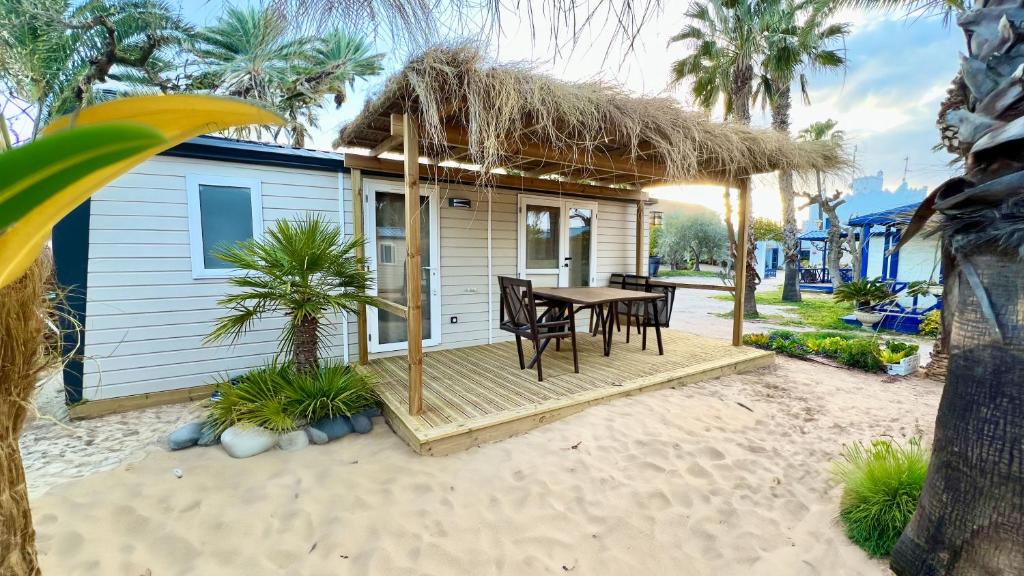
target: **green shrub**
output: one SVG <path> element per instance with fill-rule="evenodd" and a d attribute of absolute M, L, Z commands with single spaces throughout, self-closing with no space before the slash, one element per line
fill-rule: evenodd
<path fill-rule="evenodd" d="M 350 367 L 339 363 L 324 361 L 317 371 L 298 372 L 291 363 L 279 363 L 275 361 L 267 366 L 255 369 L 237 378 L 218 384 L 215 397 L 207 408 L 206 429 L 219 433 L 236 424 L 247 424 L 262 427 L 275 432 L 285 432 L 293 430 L 305 423 L 340 414 L 350 415 L 374 404 L 376 397 L 371 380 Z"/>
<path fill-rule="evenodd" d="M 831 337 L 820 341 L 817 352 L 823 356 L 834 359 L 837 359 L 848 350 L 850 340 L 837 337 Z"/>
<path fill-rule="evenodd" d="M 853 340 L 846 342 L 842 351 L 837 355 L 836 360 L 846 366 L 863 370 L 869 372 L 879 372 L 884 370 L 884 363 L 882 362 L 879 345 L 873 340 L 864 338 Z"/>
<path fill-rule="evenodd" d="M 754 347 L 767 349 L 769 346 L 769 335 L 762 333 L 754 333 L 752 334 L 745 334 L 742 340 L 743 344 Z"/>
<path fill-rule="evenodd" d="M 920 439 L 914 438 L 904 447 L 887 440 L 874 440 L 869 447 L 859 443 L 849 446 L 840 460 L 834 463 L 833 473 L 843 485 L 839 517 L 850 540 L 872 555 L 881 556 L 889 554 L 914 513 L 924 482 L 928 466 L 928 457 L 921 445 Z"/>
<path fill-rule="evenodd" d="M 845 283 L 834 289 L 833 298 L 836 302 L 853 303 L 859 310 L 869 310 L 875 305 L 890 299 L 892 295 L 887 284 L 880 279 L 861 279 Z"/>
<path fill-rule="evenodd" d="M 774 351 L 788 356 L 802 358 L 810 355 L 812 351 L 806 344 L 803 336 L 798 333 L 786 330 L 774 330 L 768 334 L 768 348 Z"/>
<path fill-rule="evenodd" d="M 919 334 L 922 336 L 937 338 L 940 334 L 941 330 L 941 310 L 933 310 L 925 315 L 919 326 Z"/>
<path fill-rule="evenodd" d="M 886 364 L 896 364 L 902 361 L 907 355 L 904 351 L 896 352 L 886 349 L 882 349 L 880 355 L 882 361 Z"/>

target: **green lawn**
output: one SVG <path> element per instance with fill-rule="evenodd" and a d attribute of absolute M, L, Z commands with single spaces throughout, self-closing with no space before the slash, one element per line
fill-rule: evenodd
<path fill-rule="evenodd" d="M 840 318 L 853 312 L 853 305 L 835 302 L 830 295 L 808 294 L 804 292 L 802 301 L 797 303 L 783 302 L 781 298 L 781 290 L 757 292 L 757 304 L 762 305 L 784 306 L 797 317 L 761 313 L 757 319 L 783 326 L 804 327 L 810 327 L 826 330 L 857 330 L 857 328 L 844 323 Z M 733 299 L 731 295 L 715 296 L 715 298 L 729 301 Z M 722 313 L 722 317 L 732 317 L 732 312 Z"/>
<path fill-rule="evenodd" d="M 708 277 L 715 278 L 719 277 L 719 273 L 710 271 L 677 270 L 669 270 L 664 269 L 659 270 L 658 277 Z"/>

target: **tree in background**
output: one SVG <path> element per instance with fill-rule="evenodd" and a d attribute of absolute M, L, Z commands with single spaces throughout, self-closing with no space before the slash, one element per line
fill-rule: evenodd
<path fill-rule="evenodd" d="M 769 241 L 782 242 L 784 238 L 783 226 L 778 222 L 769 218 L 761 217 L 756 217 L 753 224 L 755 241 Z"/>
<path fill-rule="evenodd" d="M 829 250 L 826 266 L 829 271 L 833 288 L 839 287 L 843 283 L 839 272 L 844 243 L 855 262 L 855 266 L 859 271 L 860 253 L 853 254 L 858 247 L 854 229 L 845 229 L 835 210 L 846 201 L 842 199 L 842 193 L 838 190 L 830 197 L 825 190 L 825 175 L 815 170 L 816 194 L 799 194 L 808 201 L 801 209 L 818 205 L 828 219 L 827 238 Z M 805 141 L 829 141 L 841 147 L 846 134 L 841 130 L 837 130 L 837 121 L 829 119 L 813 123 L 799 132 L 798 139 Z"/>
<path fill-rule="evenodd" d="M 347 90 L 357 79 L 364 79 L 381 73 L 383 54 L 372 54 L 368 41 L 338 28 L 333 28 L 317 37 L 293 33 L 284 13 L 270 6 L 260 7 L 228 7 L 214 24 L 199 31 L 187 47 L 199 62 L 199 70 L 192 82 L 193 89 L 258 101 L 284 115 L 290 121 L 283 131 L 288 134 L 290 145 L 302 148 L 308 135 L 308 128 L 318 126 L 318 112 L 330 95 L 337 108 L 345 101 Z M 269 133 L 276 141 L 282 134 L 282 128 L 274 128 Z"/>
<path fill-rule="evenodd" d="M 839 47 L 849 32 L 849 24 L 830 22 L 836 10 L 835 2 L 816 0 L 799 2 L 783 2 L 763 23 L 765 44 L 763 57 L 760 62 L 760 74 L 754 97 L 771 108 L 772 128 L 788 135 L 790 131 L 791 87 L 797 81 L 804 104 L 810 104 L 807 71 L 832 71 L 846 68 L 845 50 Z M 783 239 L 785 268 L 782 296 L 783 301 L 800 301 L 799 278 L 799 243 L 796 217 L 793 175 L 788 169 L 778 173 L 783 222 Z"/>
<path fill-rule="evenodd" d="M 694 214 L 669 214 L 665 219 L 663 236 L 659 245 L 659 254 L 668 260 L 674 267 L 683 265 L 687 261 L 692 262 L 692 270 L 699 271 L 701 262 L 713 262 L 723 257 L 728 248 L 725 226 L 717 215 L 705 212 Z"/>
<path fill-rule="evenodd" d="M 692 48 L 692 53 L 672 64 L 671 76 L 674 84 L 691 81 L 691 92 L 697 104 L 710 112 L 721 100 L 725 118 L 749 125 L 751 120 L 750 108 L 755 78 L 755 67 L 764 52 L 764 23 L 769 12 L 778 6 L 772 2 L 756 2 L 752 0 L 713 0 L 692 4 L 686 13 L 687 23 L 681 31 L 670 39 L 670 43 L 685 42 Z M 747 281 L 745 287 L 744 316 L 757 317 L 756 289 L 760 276 L 757 270 L 753 231 L 753 220 L 751 216 L 747 221 L 739 224 L 747 228 Z M 731 212 L 729 189 L 725 193 L 727 212 Z"/>
<path fill-rule="evenodd" d="M 0 0 L 0 80 L 9 93 L 27 104 L 24 114 L 32 119 L 32 132 L 21 140 L 31 140 L 53 118 L 103 98 L 94 92 L 93 87 L 104 82 L 116 71 L 134 71 L 143 76 L 151 60 L 177 49 L 190 30 L 165 3 L 155 0 L 95 0 L 80 3 L 67 0 Z"/>

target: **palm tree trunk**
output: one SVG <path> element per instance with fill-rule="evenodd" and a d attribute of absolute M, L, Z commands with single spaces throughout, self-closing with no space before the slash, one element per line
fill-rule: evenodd
<path fill-rule="evenodd" d="M 293 359 L 297 370 L 303 372 L 318 369 L 319 327 L 319 320 L 315 317 L 305 316 L 299 320 L 293 338 Z"/>
<path fill-rule="evenodd" d="M 1024 311 L 1024 266 L 1016 253 L 987 251 L 959 259 L 975 270 L 979 281 L 972 287 L 962 263 L 955 276 L 947 279 L 945 294 L 946 313 L 953 319 L 948 340 L 950 355 L 947 379 L 938 413 L 930 468 L 915 515 L 894 550 L 890 564 L 898 575 L 949 575 L 972 574 L 1003 575 L 1020 574 L 1024 563 L 1024 401 L 1024 332 L 1021 328 Z M 988 300 L 1002 335 L 983 311 L 982 296 Z"/>
<path fill-rule="evenodd" d="M 751 120 L 750 105 L 753 82 L 753 66 L 749 63 L 738 63 L 735 69 L 731 91 L 732 116 L 738 122 L 749 126 Z M 738 224 L 746 227 L 748 241 L 747 260 L 744 264 L 747 268 L 745 289 L 744 312 L 744 317 L 756 317 L 758 313 L 756 303 L 756 289 L 760 276 L 757 271 L 756 260 L 756 244 L 753 232 L 753 210 L 749 209 L 746 221 Z M 742 265 L 737 262 L 736 266 Z"/>
<path fill-rule="evenodd" d="M 25 421 L 40 370 L 43 366 L 43 331 L 47 302 L 45 295 L 51 264 L 48 257 L 42 256 L 21 279 L 0 290 L 0 575 L 40 575 L 35 544 L 35 535 L 18 440 Z"/>
<path fill-rule="evenodd" d="M 784 278 L 782 296 L 782 301 L 795 302 L 801 301 L 801 295 L 799 287 L 799 242 L 798 238 L 795 205 L 795 194 L 792 171 L 783 170 L 778 173 L 779 189 L 782 209 L 783 223 Z M 791 95 L 789 86 L 785 86 L 780 92 L 772 106 L 772 125 L 775 130 L 788 135 L 790 128 Z"/>

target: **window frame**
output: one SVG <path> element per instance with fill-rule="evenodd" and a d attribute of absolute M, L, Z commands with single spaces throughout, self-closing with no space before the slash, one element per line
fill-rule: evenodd
<path fill-rule="evenodd" d="M 262 199 L 261 181 L 256 179 L 224 176 L 211 174 L 192 173 L 186 175 L 190 259 L 193 279 L 228 278 L 243 275 L 246 271 L 235 268 L 205 268 L 205 247 L 203 243 L 201 211 L 199 192 L 199 186 L 204 185 L 248 188 L 250 192 L 250 202 L 253 234 L 253 238 L 259 239 L 263 237 L 264 225 Z"/>
<path fill-rule="evenodd" d="M 395 243 L 390 241 L 379 241 L 378 245 L 380 249 L 380 255 L 378 259 L 380 264 L 385 264 L 392 265 L 397 263 L 395 248 Z M 390 260 L 386 262 L 384 258 L 385 248 L 390 252 Z"/>

